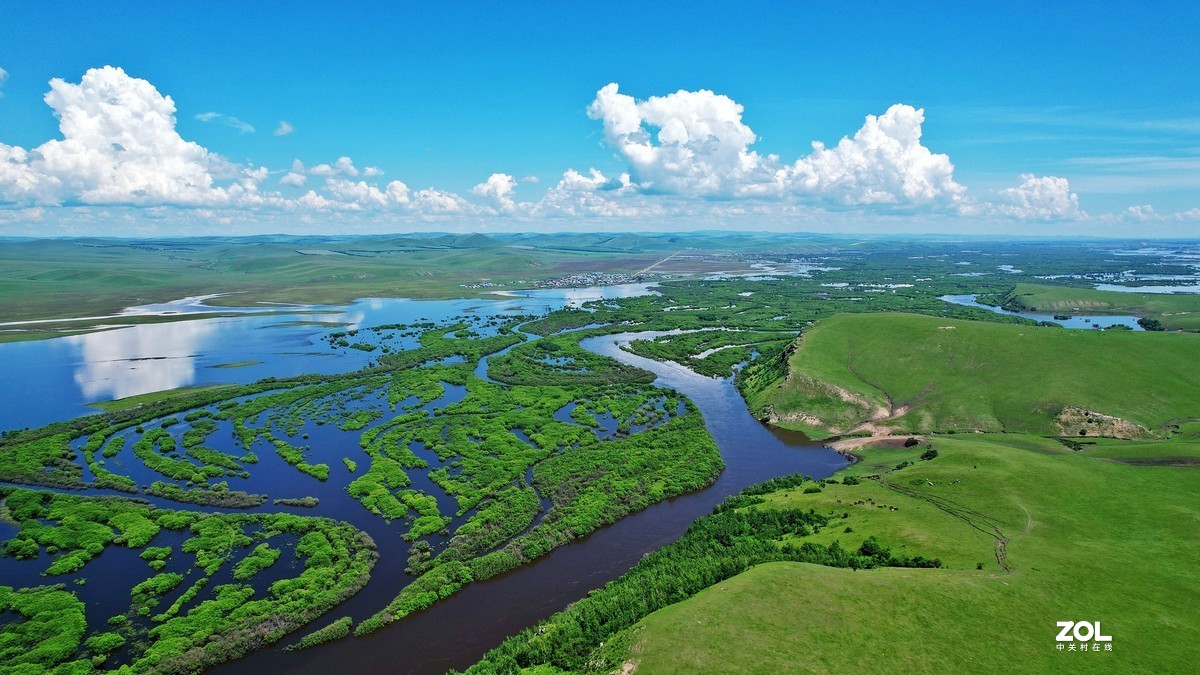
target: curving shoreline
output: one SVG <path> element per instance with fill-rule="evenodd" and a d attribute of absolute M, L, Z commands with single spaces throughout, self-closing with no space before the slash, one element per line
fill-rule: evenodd
<path fill-rule="evenodd" d="M 620 349 L 619 342 L 642 338 L 654 331 L 588 338 L 580 342 L 585 349 L 656 373 L 656 384 L 669 386 L 688 396 L 698 406 L 727 466 L 714 484 L 706 489 L 660 502 L 499 577 L 467 585 L 451 597 L 368 637 L 332 642 L 299 652 L 263 651 L 215 668 L 214 672 L 254 674 L 265 669 L 301 673 L 321 673 L 342 669 L 360 672 L 441 673 L 470 666 L 509 635 L 546 618 L 627 571 L 646 554 L 676 540 L 694 520 L 708 514 L 715 505 L 748 486 L 777 476 L 800 472 L 821 478 L 846 465 L 846 458 L 824 444 L 808 441 L 800 433 L 771 429 L 753 417 L 729 377 L 721 380 L 699 375 L 679 365 L 645 359 Z"/>

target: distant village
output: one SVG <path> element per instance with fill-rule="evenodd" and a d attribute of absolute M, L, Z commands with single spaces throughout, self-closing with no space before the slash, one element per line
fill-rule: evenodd
<path fill-rule="evenodd" d="M 468 289 L 501 288 L 510 286 L 524 288 L 571 288 L 638 283 L 667 276 L 653 273 L 637 274 L 633 275 L 621 273 L 582 273 L 560 277 L 530 281 L 522 280 L 504 283 L 485 281 L 460 285 Z"/>

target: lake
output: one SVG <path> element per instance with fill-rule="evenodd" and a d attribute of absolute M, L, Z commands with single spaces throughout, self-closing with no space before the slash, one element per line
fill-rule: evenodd
<path fill-rule="evenodd" d="M 8 382 L 22 385 L 0 388 L 0 429 L 33 427 L 98 412 L 87 404 L 183 387 L 227 383 L 248 384 L 266 377 L 288 377 L 307 373 L 332 374 L 360 369 L 373 360 L 372 355 L 352 348 L 333 349 L 321 339 L 334 331 L 427 320 L 440 322 L 459 315 L 487 316 L 546 313 L 564 307 L 577 307 L 592 300 L 628 297 L 654 292 L 652 284 L 632 284 L 583 288 L 534 290 L 505 295 L 499 300 L 463 299 L 442 301 L 370 298 L 342 307 L 263 307 L 280 313 L 144 324 L 46 340 L 0 344 L 0 369 Z M 193 297 L 174 302 L 130 308 L 120 315 L 168 315 L 198 311 L 227 312 L 225 308 L 205 306 Z"/>

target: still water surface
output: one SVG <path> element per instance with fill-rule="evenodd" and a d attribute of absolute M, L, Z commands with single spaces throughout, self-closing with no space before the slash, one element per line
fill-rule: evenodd
<path fill-rule="evenodd" d="M 520 314 L 544 314 L 563 307 L 577 307 L 588 301 L 653 294 L 652 284 L 631 284 L 588 288 L 536 290 L 507 295 L 501 300 L 460 299 L 440 301 L 367 298 L 345 307 L 317 306 L 270 309 L 282 312 L 265 316 L 239 316 L 139 325 L 47 340 L 0 344 L 0 369 L 5 383 L 0 389 L 0 429 L 31 427 L 97 412 L 87 404 L 182 387 L 227 383 L 250 383 L 266 377 L 288 377 L 307 373 L 330 374 L 352 371 L 366 366 L 374 356 L 351 348 L 332 349 L 322 338 L 330 332 L 423 320 L 442 322 L 460 315 L 490 316 Z M 165 315 L 205 310 L 226 313 L 227 309 L 208 307 L 191 298 L 169 303 L 131 308 L 122 314 Z"/>

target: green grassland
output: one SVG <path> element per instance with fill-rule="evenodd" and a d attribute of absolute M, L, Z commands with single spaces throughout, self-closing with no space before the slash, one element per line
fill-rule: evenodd
<path fill-rule="evenodd" d="M 88 626 L 75 592 L 59 586 L 0 590 L 0 650 L 33 667 L 183 664 L 205 640 L 203 665 L 225 660 L 278 639 L 333 606 L 365 581 L 374 554 L 346 525 L 286 513 L 226 515 L 210 511 L 267 505 L 322 508 L 327 499 L 275 493 L 259 460 L 283 461 L 315 486 L 331 481 L 410 546 L 407 562 L 387 561 L 413 579 L 367 620 L 327 622 L 296 646 L 370 633 L 446 598 L 468 584 L 502 574 L 653 503 L 710 485 L 723 465 L 696 407 L 682 395 L 652 386 L 653 374 L 583 350 L 579 339 L 632 330 L 679 330 L 678 334 L 631 344 L 629 350 L 722 377 L 758 352 L 737 381 L 759 415 L 811 433 L 940 432 L 930 448 L 866 449 L 847 482 L 784 478 L 732 498 L 673 545 L 647 556 L 628 575 L 498 649 L 476 671 L 615 669 L 628 662 L 668 668 L 664 641 L 683 639 L 646 616 L 685 610 L 688 598 L 719 582 L 764 587 L 795 605 L 772 616 L 814 615 L 852 598 L 860 604 L 846 613 L 861 625 L 910 607 L 916 617 L 896 624 L 896 638 L 968 613 L 936 580 L 1008 613 L 989 625 L 1028 631 L 1009 602 L 1029 602 L 1033 612 L 1068 610 L 1147 650 L 1165 644 L 1141 636 L 1150 619 L 1136 611 L 1118 613 L 1120 598 L 1101 584 L 1060 608 L 1068 571 L 1149 580 L 1147 608 L 1163 596 L 1161 620 L 1175 640 L 1195 640 L 1195 618 L 1177 611 L 1197 599 L 1175 582 L 1194 551 L 1199 384 L 1193 364 L 1200 335 L 1069 331 L 939 300 L 946 293 L 1003 294 L 1021 276 L 960 277 L 964 264 L 991 269 L 1020 250 L 1027 273 L 1063 270 L 1060 244 L 959 252 L 960 244 L 813 240 L 787 244 L 833 268 L 820 277 L 665 282 L 654 295 L 598 301 L 543 317 L 471 318 L 330 332 L 326 343 L 373 353 L 374 364 L 353 373 L 269 378 L 250 384 L 157 393 L 111 403 L 101 414 L 0 435 L 0 481 L 63 489 L 104 489 L 177 501 L 179 512 L 117 498 L 101 500 L 4 487 L 0 515 L 18 526 L 0 552 L 57 573 L 80 572 L 109 546 L 147 547 L 140 556 L 154 572 L 135 587 L 133 615 Z M 363 296 L 444 297 L 487 291 L 462 287 L 485 280 L 512 285 L 587 271 L 634 272 L 683 249 L 665 269 L 750 269 L 779 242 L 759 236 L 720 237 L 721 253 L 706 236 L 517 235 L 367 238 L 265 237 L 242 240 L 0 242 L 0 313 L 6 320 L 103 314 L 131 304 L 231 291 L 221 302 L 342 302 Z M 773 609 L 727 609 L 731 630 L 764 616 L 759 637 L 739 636 L 747 650 L 770 649 L 777 657 L 723 651 L 738 663 L 782 664 L 792 657 L 769 628 Z M 243 583 L 297 565 L 289 549 L 324 576 L 341 564 L 345 578 L 282 584 L 268 601 L 240 583 L 206 583 L 216 571 Z M 180 553 L 195 554 L 198 575 L 184 583 L 171 547 L 153 541 L 157 529 L 192 531 Z M 933 656 L 911 667 L 937 669 L 959 665 L 945 640 L 928 639 Z M 1070 262 L 1083 272 L 1110 271 L 1105 249 L 1087 249 Z M 46 641 L 46 610 L 72 617 L 61 637 Z M 685 654 L 696 669 L 723 670 L 702 647 Z M 270 634 L 258 643 L 235 628 L 239 619 L 257 622 Z M 330 550 L 312 532 L 343 528 L 343 543 Z M 798 593 L 780 578 L 811 574 L 813 593 Z M 31 327 L 29 335 L 79 330 L 82 323 Z M 350 434 L 347 446 L 320 441 L 326 432 Z M 145 607 L 157 596 L 174 598 L 157 615 Z M 861 652 L 874 633 L 862 630 L 850 643 Z M 853 667 L 834 652 L 825 670 Z M 1019 433 L 1070 435 L 1058 442 Z M 475 367 L 489 354 L 488 380 Z M 288 548 L 291 534 L 313 544 Z M 816 627 L 808 646 L 828 638 Z"/>
<path fill-rule="evenodd" d="M 531 288 L 546 280 L 590 273 L 636 274 L 659 262 L 652 273 L 694 278 L 711 272 L 762 273 L 763 263 L 785 269 L 797 259 L 827 267 L 832 281 L 850 284 L 909 284 L 935 280 L 943 292 L 971 292 L 999 298 L 1016 283 L 1038 281 L 1031 275 L 1061 273 L 1114 273 L 1132 268 L 1141 273 L 1188 274 L 1191 268 L 1159 258 L 1112 260 L 1112 244 L 1067 242 L 977 242 L 965 251 L 963 242 L 930 240 L 899 241 L 876 238 L 841 238 L 813 235 L 692 233 L 643 235 L 619 234 L 399 235 L 347 237 L 266 236 L 239 238 L 0 240 L 0 316 L 5 321 L 48 320 L 110 315 L 130 306 L 205 294 L 228 294 L 210 301 L 211 305 L 256 306 L 260 303 L 341 304 L 363 297 L 447 298 L 486 295 L 496 288 Z M 105 323 L 92 320 L 7 328 L 0 332 L 0 342 L 65 335 Z M 1167 325 L 1200 329 L 1192 314 L 1163 317 Z M 999 262 L 1018 263 L 1024 271 L 1020 274 L 998 271 Z M 866 305 L 870 294 L 886 289 L 861 287 L 855 297 Z M 124 317 L 121 321 L 140 323 L 164 318 Z M 713 369 L 725 365 L 731 354 L 712 360 Z M 982 276 L 962 278 L 963 269 Z M 814 292 L 836 292 L 817 287 Z"/>
<path fill-rule="evenodd" d="M 518 288 L 530 288 L 539 280 L 583 273 L 635 273 L 682 249 L 723 251 L 722 267 L 745 268 L 741 254 L 778 247 L 778 237 L 755 235 L 669 235 L 591 234 L 461 235 L 417 234 L 351 237 L 321 236 L 278 236 L 147 239 L 72 239 L 0 240 L 0 316 L 6 321 L 62 319 L 110 314 L 132 305 L 161 302 L 202 294 L 236 293 L 211 303 L 228 306 L 254 306 L 264 301 L 306 304 L 343 304 L 362 297 L 447 298 L 488 294 L 489 288 L 462 288 L 483 282 Z M 831 238 L 807 236 L 791 242 L 789 250 L 825 252 L 836 248 Z"/>
<path fill-rule="evenodd" d="M 1200 552 L 1194 533 L 1200 528 L 1199 477 L 1195 469 L 1100 460 L 1050 439 L 1009 434 L 935 438 L 933 460 L 920 458 L 930 447 L 862 449 L 862 460 L 826 482 L 789 484 L 761 495 L 738 497 L 655 556 L 673 559 L 684 570 L 716 567 L 715 584 L 678 603 L 670 597 L 689 594 L 688 574 L 654 575 L 662 560 L 649 558 L 617 581 L 542 624 L 510 639 L 475 668 L 477 672 L 611 671 L 623 667 L 638 673 L 911 672 L 1010 672 L 1014 667 L 1037 672 L 1184 672 L 1180 646 L 1200 640 L 1199 591 L 1191 581 L 1193 561 Z M 935 557 L 942 567 L 934 569 L 788 560 L 800 542 L 855 551 L 871 539 L 896 558 Z M 813 513 L 828 524 L 766 534 L 779 555 L 749 555 L 751 541 L 761 546 L 766 528 L 717 528 L 731 510 L 768 523 L 770 514 Z M 1057 620 L 1100 621 L 1105 633 L 1113 636 L 1113 652 L 1085 653 L 1056 650 Z M 1170 455 L 1200 459 L 1198 439 L 1161 441 Z M 1160 457 L 1164 450 L 1129 444 L 1128 456 Z"/>
<path fill-rule="evenodd" d="M 782 426 L 801 429 L 817 437 L 841 433 L 906 433 L 1000 431 L 1054 434 L 1157 438 L 1200 414 L 1195 402 L 1200 399 L 1200 372 L 1193 366 L 1200 351 L 1200 336 L 1189 334 L 1075 330 L 966 321 L 902 314 L 860 314 L 831 317 L 806 330 L 795 346 L 777 358 L 787 360 L 787 370 L 766 362 L 748 371 L 742 384 L 750 406 L 759 416 Z"/>
<path fill-rule="evenodd" d="M 214 302 L 231 306 L 253 306 L 261 302 L 316 304 L 343 304 L 361 297 L 461 297 L 472 293 L 459 285 L 486 281 L 497 283 L 527 281 L 583 271 L 634 272 L 652 263 L 658 251 L 639 253 L 604 246 L 601 240 L 577 248 L 517 247 L 480 235 L 424 238 L 407 237 L 335 239 L 277 238 L 231 239 L 212 238 L 133 241 L 88 239 L 0 242 L 0 315 L 9 321 L 79 317 L 110 314 L 131 305 L 162 302 L 200 294 L 237 293 Z"/>
<path fill-rule="evenodd" d="M 231 369 L 259 365 L 263 363 L 261 360 L 244 360 L 233 362 L 213 365 L 208 367 L 215 369 Z"/>
<path fill-rule="evenodd" d="M 1175 294 L 1160 294 L 1098 290 L 1091 288 L 1086 288 L 1019 283 L 1010 291 L 999 298 L 1005 308 L 1059 314 L 1085 313 L 1094 314 L 1116 314 L 1131 315 L 1159 320 L 1166 329 L 1195 331 L 1200 329 L 1200 294 L 1179 293 Z"/>
<path fill-rule="evenodd" d="M 109 401 L 102 401 L 88 404 L 92 407 L 109 412 L 114 412 L 162 401 L 181 396 L 186 396 L 219 389 L 228 385 L 217 385 L 186 387 L 137 395 Z"/>
<path fill-rule="evenodd" d="M 837 315 L 806 329 L 796 348 L 748 367 L 740 382 L 760 411 L 802 413 L 817 421 L 804 429 L 825 433 L 843 418 L 869 432 L 941 432 L 916 438 L 879 438 L 853 451 L 861 460 L 825 481 L 778 479 L 734 497 L 692 526 L 679 541 L 647 557 L 623 577 L 490 652 L 471 672 L 641 672 L 645 673 L 904 672 L 1011 671 L 1014 667 L 1037 672 L 1185 672 L 1187 665 L 1180 647 L 1200 640 L 1200 590 L 1191 582 L 1193 562 L 1200 553 L 1200 421 L 1200 387 L 1190 363 L 1199 352 L 1195 335 L 1070 330 L 888 313 Z M 1057 621 L 1098 621 L 1114 639 L 1112 652 L 1057 650 Z M 1059 437 L 1058 415 L 1065 408 L 1093 411 L 1073 421 L 1089 432 Z"/>
<path fill-rule="evenodd" d="M 630 631 L 624 656 L 643 673 L 728 672 L 945 672 L 950 671 L 1007 672 L 1013 669 L 1042 672 L 1183 672 L 1181 646 L 1200 640 L 1200 591 L 1190 581 L 1193 561 L 1199 553 L 1200 507 L 1195 500 L 1200 481 L 1196 470 L 1101 461 L 1068 450 L 1052 440 L 987 436 L 976 439 L 936 439 L 937 459 L 921 462 L 914 451 L 870 450 L 845 475 L 879 474 L 880 478 L 853 485 L 828 484 L 819 494 L 774 493 L 761 508 L 815 508 L 818 513 L 849 514 L 841 520 L 854 534 L 829 529 L 814 538 L 855 542 L 870 534 L 895 550 L 920 550 L 945 562 L 944 570 L 892 569 L 857 571 L 797 563 L 763 565 L 652 615 Z M 1060 653 L 1055 646 L 1056 620 L 1097 620 L 1113 638 L 1114 652 Z M 1179 443 L 1171 451 L 1200 460 L 1200 445 Z M 915 463 L 899 471 L 891 467 L 906 459 Z M 1161 451 L 1133 447 L 1132 456 Z"/>

